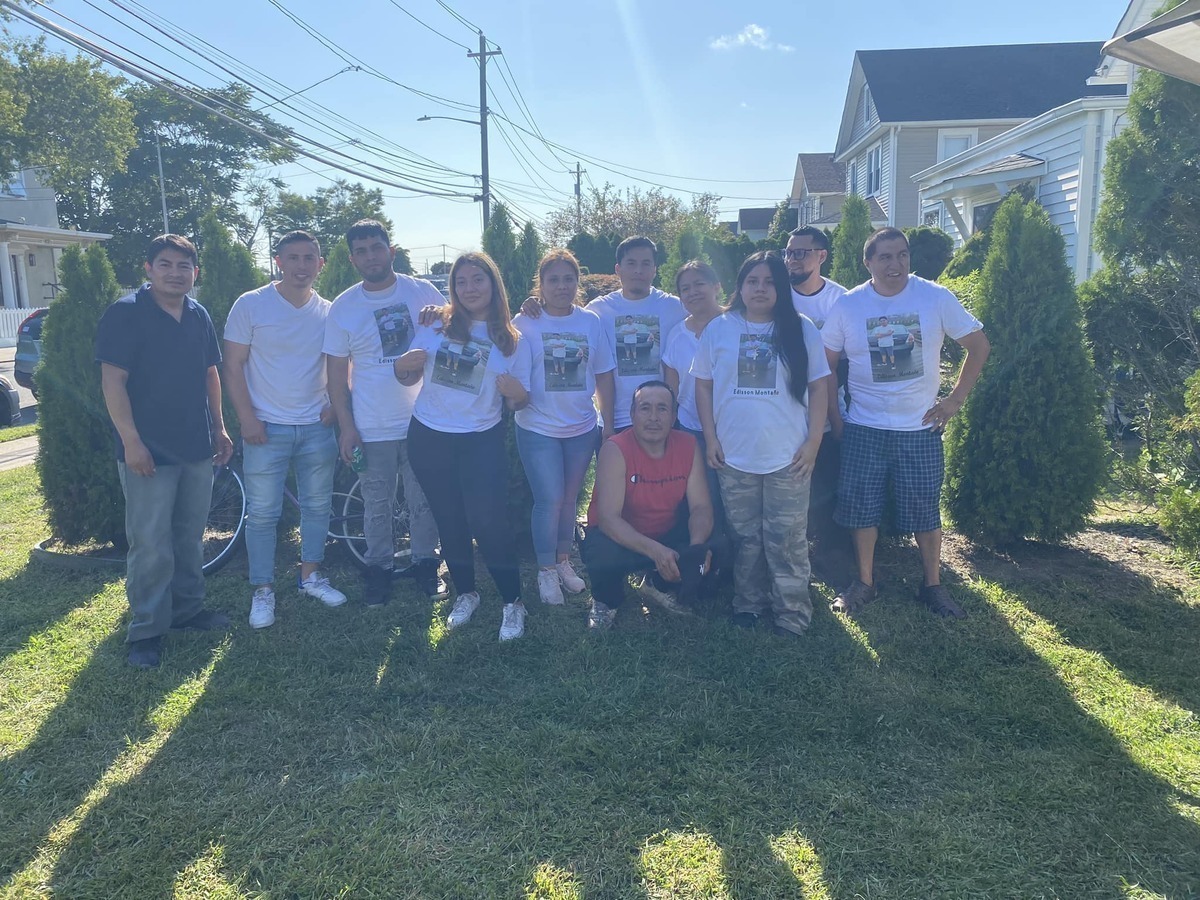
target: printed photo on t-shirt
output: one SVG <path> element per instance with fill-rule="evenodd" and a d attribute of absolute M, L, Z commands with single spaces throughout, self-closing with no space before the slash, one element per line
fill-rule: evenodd
<path fill-rule="evenodd" d="M 776 388 L 778 359 L 773 334 L 752 334 L 740 334 L 739 341 L 737 388 L 742 389 L 752 389 L 759 390 Z"/>
<path fill-rule="evenodd" d="M 586 370 L 588 355 L 588 347 L 586 335 L 580 333 L 559 332 L 542 334 L 544 352 L 543 357 L 545 377 L 545 387 L 548 392 L 579 391 L 586 391 Z"/>
<path fill-rule="evenodd" d="M 659 317 L 652 315 L 626 315 L 618 316 L 615 323 L 617 366 L 618 376 L 639 375 L 657 375 L 660 371 L 661 357 L 660 326 Z"/>
<path fill-rule="evenodd" d="M 920 318 L 918 314 L 910 313 L 866 319 L 866 327 L 871 365 L 872 381 L 879 383 L 905 381 L 920 378 L 923 374 L 923 356 L 921 348 Z"/>
<path fill-rule="evenodd" d="M 493 344 L 485 339 L 472 338 L 465 342 L 457 341 L 444 335 L 437 350 L 432 376 L 432 381 L 437 384 L 476 395 L 481 393 L 484 375 Z"/>
<path fill-rule="evenodd" d="M 375 310 L 374 312 L 384 358 L 395 358 L 407 352 L 410 348 L 414 334 L 414 325 L 407 304 L 402 303 Z"/>

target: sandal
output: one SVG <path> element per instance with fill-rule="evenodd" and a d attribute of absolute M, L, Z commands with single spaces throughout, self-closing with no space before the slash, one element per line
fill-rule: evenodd
<path fill-rule="evenodd" d="M 922 587 L 918 595 L 918 601 L 928 606 L 932 612 L 941 617 L 948 618 L 962 619 L 967 617 L 967 612 L 963 609 L 951 598 L 949 592 L 942 584 L 928 585 Z"/>
<path fill-rule="evenodd" d="M 850 618 L 855 618 L 869 602 L 876 597 L 876 589 L 874 585 L 868 585 L 856 579 L 836 597 L 830 607 L 833 612 L 843 614 Z"/>

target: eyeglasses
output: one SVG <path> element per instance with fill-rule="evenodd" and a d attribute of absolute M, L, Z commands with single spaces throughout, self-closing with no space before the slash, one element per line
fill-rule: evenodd
<path fill-rule="evenodd" d="M 781 251 L 782 255 L 784 259 L 791 259 L 802 260 L 808 257 L 812 253 L 817 252 L 822 248 L 801 248 L 799 249 L 785 249 Z"/>

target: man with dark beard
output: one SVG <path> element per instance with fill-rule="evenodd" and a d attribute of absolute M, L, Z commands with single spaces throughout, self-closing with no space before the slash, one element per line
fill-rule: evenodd
<path fill-rule="evenodd" d="M 422 306 L 442 303 L 442 296 L 430 282 L 393 272 L 394 252 L 383 224 L 369 219 L 354 223 L 345 233 L 351 261 L 364 280 L 337 296 L 328 316 L 323 349 L 327 360 L 329 397 L 340 426 L 339 448 L 342 460 L 351 465 L 355 448 L 361 449 L 366 465 L 361 474 L 367 566 L 364 599 L 366 606 L 382 606 L 391 598 L 394 561 L 393 509 L 398 476 L 402 481 L 409 510 L 412 565 L 402 573 L 413 577 L 427 597 L 446 597 L 446 588 L 438 573 L 440 563 L 434 551 L 439 537 L 428 503 L 408 462 L 407 443 L 408 428 L 419 386 L 405 387 L 393 375 L 393 361 L 409 350 Z"/>
<path fill-rule="evenodd" d="M 814 574 L 823 582 L 840 581 L 853 562 L 849 532 L 833 520 L 840 466 L 840 446 L 838 441 L 822 440 L 812 477 L 808 522 L 811 560 Z M 793 303 L 797 312 L 810 318 L 820 329 L 834 304 L 847 291 L 842 285 L 821 276 L 821 269 L 829 255 L 829 236 L 811 225 L 793 230 L 782 253 L 788 270 Z M 845 385 L 846 367 L 844 359 L 830 377 L 838 380 L 830 386 L 830 397 L 837 395 L 839 403 L 844 400 L 839 387 Z"/>

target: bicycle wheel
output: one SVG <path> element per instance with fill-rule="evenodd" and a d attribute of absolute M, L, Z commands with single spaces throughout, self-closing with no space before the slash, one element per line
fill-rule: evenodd
<path fill-rule="evenodd" d="M 215 470 L 211 502 L 203 540 L 203 571 L 205 575 L 213 574 L 227 564 L 232 557 L 244 532 L 246 504 L 244 488 L 239 475 L 232 468 L 220 467 Z"/>
<path fill-rule="evenodd" d="M 356 480 L 347 492 L 334 492 L 333 497 L 333 510 L 330 525 L 330 536 L 340 541 L 356 565 L 366 568 L 366 541 L 364 527 L 364 505 L 362 497 L 361 480 Z M 407 505 L 403 497 L 402 490 L 399 486 L 393 507 L 393 534 L 394 538 L 393 567 L 398 570 L 406 567 L 412 558 L 409 540 L 409 515 Z"/>

